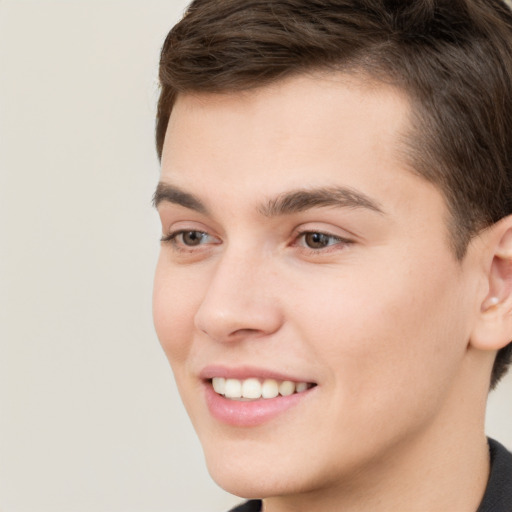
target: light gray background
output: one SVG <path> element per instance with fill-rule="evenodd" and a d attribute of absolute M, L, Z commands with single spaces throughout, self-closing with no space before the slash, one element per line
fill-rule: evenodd
<path fill-rule="evenodd" d="M 165 511 L 188 512 L 223 512 L 239 500 L 224 493 L 211 482 L 204 467 L 201 451 L 175 390 L 172 375 L 153 331 L 151 316 L 152 277 L 158 249 L 159 227 L 149 201 L 159 175 L 153 140 L 158 52 L 167 32 L 184 10 L 185 0 L 0 0 L 0 509 L 6 512 L 142 512 Z M 512 448 L 512 376 L 490 398 L 488 432 Z"/>

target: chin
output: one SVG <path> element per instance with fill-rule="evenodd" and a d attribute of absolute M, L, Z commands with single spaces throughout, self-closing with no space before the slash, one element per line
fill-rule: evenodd
<path fill-rule="evenodd" d="M 210 476 L 224 490 L 232 494 L 246 499 L 261 498 L 268 494 L 273 495 L 278 491 L 275 484 L 276 472 L 271 463 L 265 463 L 259 458 L 250 454 L 251 450 L 242 452 L 230 446 L 220 450 L 218 445 L 213 450 L 204 447 L 206 463 Z"/>
<path fill-rule="evenodd" d="M 244 470 L 240 471 L 233 471 L 227 468 L 219 469 L 217 465 L 213 468 L 207 467 L 214 482 L 227 492 L 244 499 L 261 499 L 276 496 L 282 496 L 295 493 L 300 492 L 298 483 L 289 482 L 290 474 L 286 477 L 281 475 L 277 475 L 273 468 L 271 463 L 269 463 L 265 472 L 255 471 L 248 467 Z"/>
<path fill-rule="evenodd" d="M 215 483 L 224 490 L 229 493 L 244 499 L 262 499 L 271 496 L 278 495 L 282 495 L 281 491 L 270 486 L 260 478 L 246 474 L 236 474 L 238 475 L 222 473 L 220 474 L 210 471 L 210 474 Z"/>
<path fill-rule="evenodd" d="M 206 464 L 211 477 L 220 487 L 229 493 L 245 499 L 261 499 L 276 496 L 282 496 L 311 491 L 316 487 L 313 477 L 316 471 L 310 466 L 305 467 L 301 456 L 298 460 L 287 452 L 276 450 L 271 454 L 264 450 L 255 451 L 248 447 L 245 451 L 241 452 L 237 450 L 205 450 Z M 308 475 L 300 472 L 307 469 Z"/>

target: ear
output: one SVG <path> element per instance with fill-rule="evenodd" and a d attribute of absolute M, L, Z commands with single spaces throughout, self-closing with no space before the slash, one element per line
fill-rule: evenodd
<path fill-rule="evenodd" d="M 488 287 L 488 292 L 481 304 L 479 317 L 473 331 L 470 344 L 475 348 L 488 351 L 496 351 L 505 346 L 512 341 L 512 215 L 504 218 L 486 230 L 483 235 L 483 240 L 486 257 L 486 276 Z"/>

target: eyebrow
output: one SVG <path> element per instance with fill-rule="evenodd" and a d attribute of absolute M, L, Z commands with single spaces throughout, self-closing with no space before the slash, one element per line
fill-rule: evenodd
<path fill-rule="evenodd" d="M 259 209 L 260 213 L 266 216 L 271 217 L 285 215 L 302 212 L 313 208 L 324 207 L 351 208 L 351 209 L 362 208 L 367 209 L 384 215 L 384 213 L 380 205 L 374 200 L 362 193 L 347 187 L 324 187 L 313 189 L 301 189 L 284 193 L 275 198 L 270 200 Z"/>
<path fill-rule="evenodd" d="M 299 189 L 286 192 L 279 195 L 275 198 L 270 199 L 259 207 L 258 212 L 267 217 L 274 217 L 288 215 L 305 211 L 315 208 L 324 207 L 351 208 L 351 209 L 362 208 L 381 214 L 385 214 L 379 203 L 362 193 L 347 187 L 336 187 L 324 187 L 312 189 Z M 185 207 L 203 214 L 208 214 L 208 210 L 202 201 L 193 194 L 186 192 L 175 186 L 160 181 L 153 196 L 153 204 L 156 208 L 163 201 Z"/>
<path fill-rule="evenodd" d="M 172 185 L 163 182 L 159 182 L 155 191 L 152 202 L 154 207 L 157 208 L 159 204 L 165 201 L 174 204 L 179 205 L 203 214 L 209 213 L 206 207 L 201 201 L 201 200 L 192 194 L 184 191 Z"/>

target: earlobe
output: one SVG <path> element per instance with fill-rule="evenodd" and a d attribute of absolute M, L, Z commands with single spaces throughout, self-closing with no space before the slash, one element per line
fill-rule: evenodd
<path fill-rule="evenodd" d="M 498 305 L 500 303 L 500 299 L 498 297 L 494 296 L 489 296 L 483 301 L 482 305 L 481 310 L 484 313 Z"/>
<path fill-rule="evenodd" d="M 490 263 L 487 267 L 488 292 L 481 304 L 480 316 L 474 330 L 471 340 L 473 347 L 478 349 L 495 351 L 507 345 L 512 339 L 512 215 L 503 219 L 488 229 L 485 234 L 485 246 L 489 249 L 487 253 Z"/>

